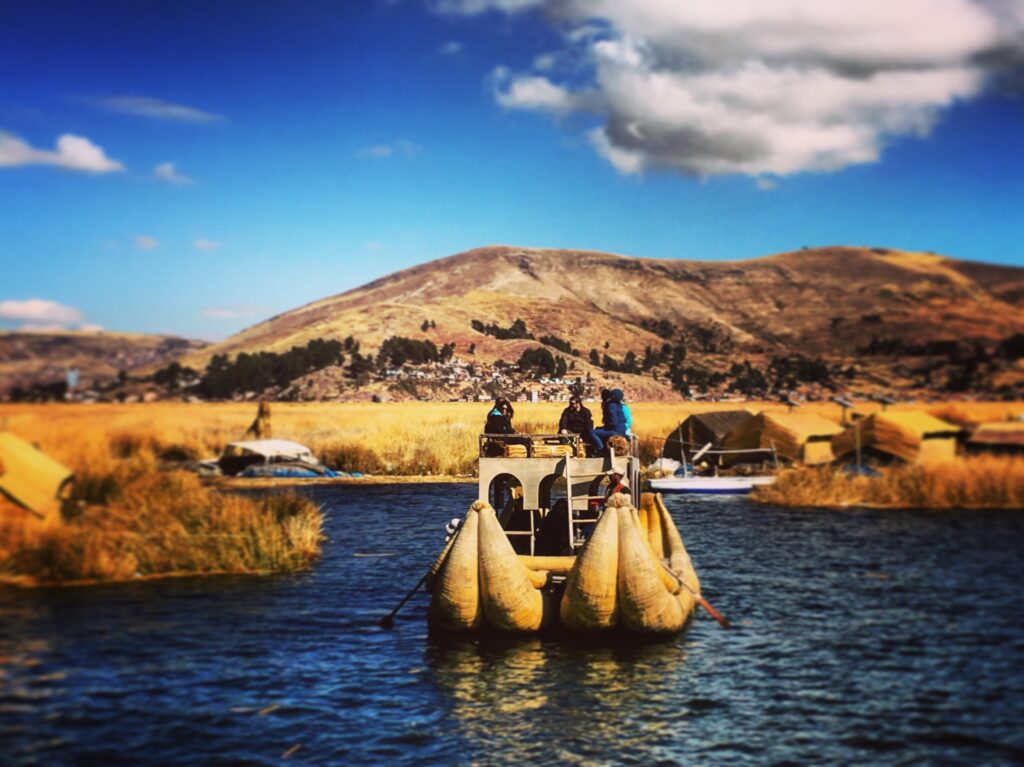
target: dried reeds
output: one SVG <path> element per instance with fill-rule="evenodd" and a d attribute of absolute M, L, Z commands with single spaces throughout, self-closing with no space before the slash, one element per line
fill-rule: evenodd
<path fill-rule="evenodd" d="M 479 510 L 487 505 L 479 501 L 471 507 L 458 530 L 451 546 L 441 565 L 433 585 L 428 617 L 432 625 L 450 631 L 464 631 L 474 629 L 479 626 L 482 615 L 480 603 L 479 573 Z"/>
<path fill-rule="evenodd" d="M 201 484 L 197 477 L 182 472 L 156 472 L 151 461 L 136 458 L 117 467 L 117 471 L 101 476 L 83 472 L 83 481 L 76 490 L 80 510 L 62 522 L 46 525 L 26 524 L 19 518 L 0 519 L 0 576 L 27 584 L 117 580 L 187 574 L 242 573 L 296 570 L 306 567 L 319 556 L 322 537 L 322 516 L 318 507 L 306 498 L 286 493 L 255 498 L 217 492 Z M 102 504 L 84 502 L 102 498 Z"/>
<path fill-rule="evenodd" d="M 582 630 L 606 630 L 614 627 L 618 621 L 617 598 L 617 583 L 619 542 L 618 505 L 606 508 L 585 545 L 578 555 L 567 579 L 559 613 L 562 624 L 571 629 Z"/>
<path fill-rule="evenodd" d="M 876 477 L 854 476 L 834 467 L 796 468 L 782 472 L 774 484 L 758 487 L 752 495 L 753 500 L 769 504 L 802 507 L 840 507 L 861 506 L 891 508 L 918 508 L 941 509 L 965 508 L 1015 509 L 1024 508 L 1024 459 L 1018 457 L 978 456 L 948 462 L 896 466 L 882 469 Z"/>
<path fill-rule="evenodd" d="M 661 563 L 651 556 L 648 544 L 643 538 L 626 496 L 616 495 L 609 499 L 608 505 L 619 505 L 618 516 L 619 552 L 617 575 L 617 589 L 620 624 L 625 628 L 642 633 L 669 633 L 679 631 L 685 622 L 682 605 L 663 583 Z"/>
<path fill-rule="evenodd" d="M 479 511 L 479 568 L 481 604 L 488 623 L 491 627 L 503 631 L 532 631 L 540 628 L 543 617 L 543 597 L 533 583 L 527 569 L 519 560 L 508 538 L 498 522 L 493 508 L 485 504 Z M 545 580 L 539 580 L 540 585 L 544 584 Z"/>
<path fill-rule="evenodd" d="M 475 472 L 480 434 L 487 408 L 477 403 L 440 403 L 418 402 L 388 403 L 351 402 L 347 403 L 274 403 L 274 435 L 308 445 L 320 459 L 333 468 L 382 475 L 467 475 Z M 165 403 L 124 405 L 0 404 L 0 421 L 7 419 L 10 429 L 23 438 L 36 443 L 63 464 L 76 468 L 84 454 L 101 453 L 106 461 L 108 441 L 116 433 L 126 456 L 149 451 L 163 461 L 217 456 L 227 442 L 242 438 L 252 419 L 253 403 Z M 722 407 L 717 403 L 639 403 L 631 403 L 636 431 L 641 435 L 668 435 L 686 416 Z M 952 421 L 997 421 L 1024 412 L 1022 403 L 963 403 L 928 408 L 932 414 Z M 522 433 L 556 433 L 562 403 L 517 403 L 516 428 Z M 838 423 L 840 407 L 827 403 L 806 403 L 800 414 L 815 413 Z M 662 439 L 649 437 L 640 441 L 640 456 L 646 464 L 660 454 Z M 785 412 L 785 406 L 778 403 L 748 403 L 749 410 L 763 412 Z M 880 407 L 869 402 L 858 406 L 864 413 Z M 888 410 L 914 409 L 914 405 L 899 405 Z"/>

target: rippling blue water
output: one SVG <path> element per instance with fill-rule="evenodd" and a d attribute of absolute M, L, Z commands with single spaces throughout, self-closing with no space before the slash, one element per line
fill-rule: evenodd
<path fill-rule="evenodd" d="M 950 512 L 797 511 L 761 508 L 742 500 L 669 498 L 709 599 L 736 624 L 730 633 L 699 613 L 685 633 L 668 641 L 569 642 L 555 639 L 491 639 L 443 643 L 425 633 L 425 596 L 415 596 L 389 632 L 376 622 L 415 583 L 442 543 L 444 522 L 463 513 L 476 492 L 473 486 L 432 485 L 310 490 L 329 509 L 328 542 L 322 562 L 310 573 L 269 578 L 194 579 L 36 592 L 0 590 L 0 764 L 204 765 L 279 764 L 287 752 L 289 764 L 893 764 L 1007 764 L 1024 762 L 1024 513 Z"/>

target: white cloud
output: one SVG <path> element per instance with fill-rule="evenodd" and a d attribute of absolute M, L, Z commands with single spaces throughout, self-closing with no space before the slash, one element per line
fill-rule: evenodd
<path fill-rule="evenodd" d="M 175 164 L 170 162 L 167 162 L 156 165 L 153 172 L 154 177 L 159 180 L 168 183 L 180 185 L 189 185 L 194 183 L 193 179 L 177 170 Z"/>
<path fill-rule="evenodd" d="M 545 0 L 432 0 L 431 4 L 437 12 L 454 15 L 474 15 L 491 10 L 496 10 L 511 13 L 520 12 L 545 5 Z"/>
<path fill-rule="evenodd" d="M 155 250 L 159 245 L 159 241 L 154 237 L 146 235 L 137 235 L 134 239 L 135 247 L 141 250 Z"/>
<path fill-rule="evenodd" d="M 456 56 L 463 52 L 464 47 L 461 42 L 455 41 L 450 41 L 438 48 L 438 54 L 445 56 Z"/>
<path fill-rule="evenodd" d="M 87 99 L 88 103 L 107 111 L 169 121 L 203 124 L 224 121 L 225 117 L 221 115 L 195 108 L 169 102 L 157 98 L 128 96 Z"/>
<path fill-rule="evenodd" d="M 261 317 L 266 315 L 271 311 L 269 307 L 258 305 L 235 305 L 224 307 L 213 307 L 203 308 L 200 313 L 204 317 L 210 319 L 229 319 L 252 318 Z"/>
<path fill-rule="evenodd" d="M 758 189 L 764 191 L 772 191 L 778 188 L 778 182 L 768 177 L 761 176 L 756 178 L 755 184 Z"/>
<path fill-rule="evenodd" d="M 193 242 L 193 248 L 200 251 L 211 252 L 216 250 L 220 247 L 220 243 L 209 239 L 200 237 L 195 239 Z"/>
<path fill-rule="evenodd" d="M 0 320 L 20 322 L 36 326 L 58 326 L 62 327 L 81 322 L 83 315 L 80 310 L 45 299 L 29 299 L 25 300 L 6 300 L 0 301 Z"/>
<path fill-rule="evenodd" d="M 631 174 L 659 168 L 696 176 L 738 174 L 778 176 L 807 171 L 833 171 L 852 165 L 877 161 L 888 143 L 899 136 L 926 136 L 952 104 L 980 96 L 996 76 L 1024 63 L 1024 11 L 1006 0 L 865 0 L 855 4 L 809 0 L 719 0 L 715 3 L 668 0 L 446 0 L 434 6 L 443 13 L 469 15 L 492 11 L 510 13 L 536 8 L 563 30 L 566 56 L 533 64 L 547 76 L 514 75 L 502 67 L 496 70 L 494 96 L 502 106 L 551 113 L 586 112 L 601 122 L 588 133 L 592 146 L 620 171 Z M 561 61 L 585 63 L 585 78 L 568 71 L 572 85 L 559 83 L 555 74 Z"/>
<path fill-rule="evenodd" d="M 565 88 L 553 83 L 545 77 L 535 76 L 525 76 L 512 79 L 508 84 L 495 90 L 495 97 L 499 104 L 507 108 L 531 109 L 556 113 L 565 113 L 579 106 L 577 97 Z"/>
<path fill-rule="evenodd" d="M 532 67 L 539 71 L 548 71 L 554 69 L 558 60 L 557 54 L 553 53 L 544 53 L 536 56 L 533 60 Z"/>
<path fill-rule="evenodd" d="M 68 170 L 85 172 L 97 174 L 124 171 L 123 164 L 106 156 L 104 150 L 86 138 L 70 134 L 64 134 L 59 137 L 54 150 L 42 150 L 34 148 L 21 139 L 7 133 L 0 132 L 0 167 L 10 167 L 30 165 L 48 165 Z"/>
<path fill-rule="evenodd" d="M 374 241 L 367 241 L 364 246 L 367 251 L 374 252 L 379 252 L 383 250 L 383 246 L 380 242 Z"/>

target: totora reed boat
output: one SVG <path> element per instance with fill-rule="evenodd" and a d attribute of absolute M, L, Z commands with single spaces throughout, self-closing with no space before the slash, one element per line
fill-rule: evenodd
<path fill-rule="evenodd" d="M 452 533 L 424 580 L 431 595 L 428 617 L 432 629 L 453 632 L 535 632 L 547 629 L 592 632 L 620 630 L 645 634 L 671 634 L 683 629 L 700 599 L 700 584 L 678 530 L 659 495 L 639 492 L 639 469 L 635 440 L 626 454 L 587 458 L 577 435 L 484 435 L 480 439 L 479 497 L 462 520 L 453 520 Z"/>

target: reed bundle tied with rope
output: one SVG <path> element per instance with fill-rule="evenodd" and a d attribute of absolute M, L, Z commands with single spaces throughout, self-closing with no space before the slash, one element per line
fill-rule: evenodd
<path fill-rule="evenodd" d="M 615 494 L 608 499 L 606 508 L 589 539 L 577 557 L 568 579 L 560 607 L 560 617 L 564 625 L 575 630 L 607 630 L 616 626 L 643 633 L 668 633 L 680 631 L 695 607 L 699 585 L 680 535 L 659 497 L 647 493 L 643 499 L 641 512 L 633 509 L 627 494 Z"/>
<path fill-rule="evenodd" d="M 547 573 L 527 566 L 515 552 L 490 505 L 481 500 L 473 504 L 455 535 L 438 557 L 428 573 L 426 583 L 432 597 L 428 615 L 433 626 L 450 631 L 469 631 L 485 625 L 492 629 L 511 632 L 534 631 L 540 628 L 544 617 L 543 594 L 539 591 L 548 581 Z"/>
<path fill-rule="evenodd" d="M 606 509 L 597 523 L 586 544 L 577 556 L 567 580 L 559 611 L 561 622 L 569 628 L 577 630 L 603 630 L 613 628 L 617 622 L 617 598 L 618 540 L 618 506 L 611 506 Z"/>
<path fill-rule="evenodd" d="M 531 631 L 539 629 L 543 618 L 543 598 L 538 588 L 544 585 L 546 578 L 533 580 L 528 570 L 519 560 L 508 538 L 498 522 L 494 511 L 488 504 L 479 509 L 479 572 L 481 605 L 489 626 L 504 631 Z M 534 585 L 539 580 L 539 586 Z"/>
<path fill-rule="evenodd" d="M 482 613 L 480 607 L 478 569 L 478 550 L 479 508 L 485 504 L 478 502 L 471 507 L 449 546 L 439 559 L 438 572 L 431 585 L 431 599 L 428 615 L 431 625 L 451 631 L 473 630 L 479 626 Z"/>
<path fill-rule="evenodd" d="M 644 633 L 669 633 L 681 630 L 687 617 L 680 602 L 666 586 L 662 579 L 662 566 L 651 554 L 648 542 L 641 535 L 637 520 L 627 500 L 621 504 L 618 517 L 619 531 L 619 555 L 617 581 L 621 625 L 627 629 Z M 614 495 L 609 503 L 620 499 Z"/>

